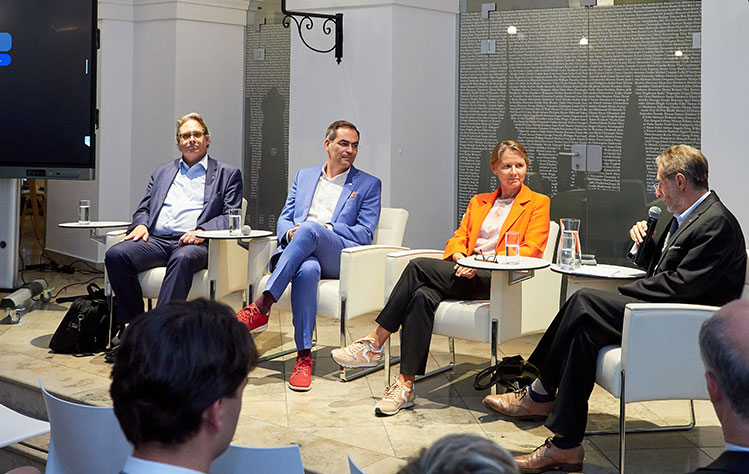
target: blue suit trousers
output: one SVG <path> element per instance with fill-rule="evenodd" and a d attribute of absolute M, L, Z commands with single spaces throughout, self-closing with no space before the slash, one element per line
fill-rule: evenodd
<path fill-rule="evenodd" d="M 321 278 L 338 278 L 340 271 L 341 249 L 357 245 L 341 237 L 321 224 L 310 221 L 305 221 L 299 225 L 292 238 L 281 254 L 264 289 L 278 301 L 287 287 L 291 282 L 291 302 L 297 350 L 310 349 L 312 345 L 313 330 L 316 322 L 318 289 L 318 284 Z"/>
<path fill-rule="evenodd" d="M 118 324 L 125 324 L 144 311 L 142 290 L 137 277 L 138 273 L 154 267 L 167 266 L 163 283 L 158 296 L 157 306 L 173 301 L 186 299 L 190 290 L 194 273 L 207 267 L 208 257 L 207 241 L 201 244 L 178 246 L 179 236 L 169 237 L 162 237 L 151 235 L 148 241 L 139 240 L 135 241 L 129 240 L 120 242 L 110 248 L 104 257 L 109 280 L 116 297 Z"/>

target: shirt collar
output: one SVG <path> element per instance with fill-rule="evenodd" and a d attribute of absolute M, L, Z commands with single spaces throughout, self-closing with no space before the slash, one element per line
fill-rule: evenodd
<path fill-rule="evenodd" d="M 729 443 L 725 443 L 726 451 L 745 452 L 749 452 L 749 447 L 737 445 Z"/>
<path fill-rule="evenodd" d="M 699 204 L 703 202 L 710 193 L 710 191 L 708 191 L 700 197 L 696 202 L 685 211 L 680 214 L 675 213 L 674 216 L 677 222 L 678 227 L 682 225 L 682 224 L 689 216 Z"/>
<path fill-rule="evenodd" d="M 351 166 L 344 172 L 332 178 L 328 178 L 326 172 L 326 167 L 327 163 L 322 165 L 321 172 L 321 177 L 326 181 L 336 183 L 345 183 L 349 174 L 351 170 Z"/>
<path fill-rule="evenodd" d="M 201 166 L 205 172 L 206 170 L 207 172 L 207 166 L 208 156 L 207 152 L 202 159 L 197 163 L 193 166 Z M 181 170 L 182 168 L 186 173 L 192 167 L 188 167 L 183 157 L 180 157 L 179 165 Z"/>

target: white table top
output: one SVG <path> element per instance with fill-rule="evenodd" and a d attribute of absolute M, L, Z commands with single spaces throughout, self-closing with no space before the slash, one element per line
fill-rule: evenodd
<path fill-rule="evenodd" d="M 557 264 L 553 264 L 550 269 L 555 272 L 571 276 L 575 276 L 606 279 L 633 279 L 640 278 L 646 275 L 646 272 L 640 269 L 614 265 L 601 264 L 595 265 L 583 265 L 579 268 L 574 270 L 562 270 Z"/>
<path fill-rule="evenodd" d="M 104 228 L 123 227 L 127 227 L 132 223 L 129 221 L 90 221 L 89 223 L 67 222 L 59 223 L 57 227 L 66 228 L 93 229 Z"/>
<path fill-rule="evenodd" d="M 228 230 L 218 230 L 204 231 L 206 230 L 195 233 L 197 237 L 207 239 L 225 239 L 229 240 L 231 239 L 236 240 L 258 238 L 273 235 L 272 232 L 264 230 L 251 230 L 249 235 L 238 234 L 236 235 L 230 235 Z"/>
<path fill-rule="evenodd" d="M 550 263 L 540 258 L 519 256 L 519 263 L 515 264 L 511 264 L 505 263 L 505 257 L 500 255 L 497 259 L 498 263 L 489 262 L 478 260 L 474 256 L 464 257 L 457 262 L 459 265 L 470 268 L 481 269 L 496 271 L 520 271 L 540 269 L 548 267 Z"/>

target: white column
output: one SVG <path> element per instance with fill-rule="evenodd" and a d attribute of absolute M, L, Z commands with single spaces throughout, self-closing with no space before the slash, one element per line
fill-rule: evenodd
<path fill-rule="evenodd" d="M 749 3 L 730 0 L 711 0 L 702 2 L 702 70 L 701 86 L 702 104 L 701 113 L 702 137 L 702 150 L 710 164 L 710 185 L 740 221 L 745 237 L 749 239 L 749 209 L 747 205 L 746 178 L 749 174 L 749 162 L 746 158 L 746 135 L 749 128 L 749 63 L 746 58 L 749 47 Z"/>
<path fill-rule="evenodd" d="M 332 53 L 320 54 L 307 50 L 294 31 L 291 43 L 290 129 L 289 138 L 289 180 L 300 167 L 322 164 L 325 159 L 322 143 L 325 127 L 338 118 L 350 120 L 361 129 L 362 139 L 356 166 L 381 178 L 383 182 L 383 206 L 407 208 L 410 214 L 404 244 L 408 246 L 442 248 L 455 227 L 456 185 L 457 30 L 459 1 L 455 0 L 366 1 L 320 0 L 288 1 L 288 9 L 344 14 L 344 54 L 342 64 L 336 64 Z M 319 33 L 321 22 L 317 19 L 314 30 L 304 35 L 320 48 L 332 46 L 333 38 Z"/>
<path fill-rule="evenodd" d="M 52 250 L 93 261 L 103 261 L 103 250 L 82 232 L 58 229 L 57 223 L 73 219 L 77 200 L 86 198 L 92 200 L 92 220 L 128 220 L 144 193 L 150 174 L 157 165 L 179 156 L 175 143 L 175 121 L 178 116 L 195 110 L 203 115 L 212 133 L 210 155 L 236 166 L 241 167 L 244 69 L 244 30 L 249 0 L 194 0 L 190 1 L 136 0 L 100 0 L 99 5 L 99 25 L 101 32 L 98 85 L 99 89 L 100 127 L 98 135 L 96 180 L 91 182 L 49 182 L 47 245 Z"/>

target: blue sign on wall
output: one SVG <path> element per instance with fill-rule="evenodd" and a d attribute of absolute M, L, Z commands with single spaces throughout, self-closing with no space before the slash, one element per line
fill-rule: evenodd
<path fill-rule="evenodd" d="M 10 33 L 4 32 L 0 32 L 0 52 L 5 52 L 10 51 L 10 50 L 12 46 L 12 37 Z"/>
<path fill-rule="evenodd" d="M 0 53 L 10 51 L 12 44 L 12 37 L 10 33 L 4 32 L 0 32 Z M 0 54 L 0 67 L 6 66 L 10 65 L 11 61 L 11 56 L 7 54 Z"/>

